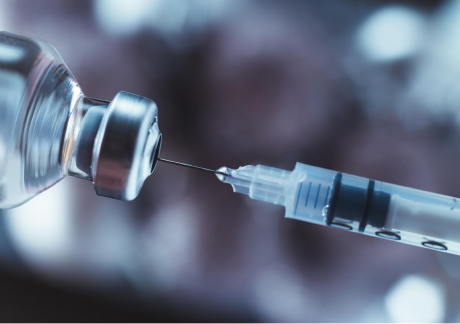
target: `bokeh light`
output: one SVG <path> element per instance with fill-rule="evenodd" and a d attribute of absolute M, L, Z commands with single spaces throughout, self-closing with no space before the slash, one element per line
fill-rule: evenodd
<path fill-rule="evenodd" d="M 406 58 L 416 53 L 422 44 L 425 24 L 424 17 L 415 10 L 407 7 L 399 6 L 389 6 L 378 10 L 365 20 L 360 29 L 357 40 L 360 48 L 363 52 L 370 60 L 379 61 L 388 61 Z"/>
<path fill-rule="evenodd" d="M 408 275 L 399 280 L 391 289 L 385 298 L 385 304 L 388 312 L 392 320 L 396 322 L 435 323 L 443 321 L 445 316 L 444 293 L 441 287 L 434 282 L 418 275 Z"/>

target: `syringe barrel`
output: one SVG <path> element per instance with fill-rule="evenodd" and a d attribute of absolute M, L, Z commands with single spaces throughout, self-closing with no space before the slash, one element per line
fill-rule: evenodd
<path fill-rule="evenodd" d="M 298 163 L 291 175 L 291 185 L 285 189 L 289 192 L 285 201 L 286 211 L 286 217 L 319 224 L 332 226 L 369 235 L 456 254 L 460 254 L 460 201 L 456 198 L 391 184 Z"/>

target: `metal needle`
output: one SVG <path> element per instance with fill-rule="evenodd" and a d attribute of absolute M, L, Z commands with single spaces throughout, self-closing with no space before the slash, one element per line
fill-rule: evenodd
<path fill-rule="evenodd" d="M 204 171 L 211 172 L 215 174 L 220 174 L 226 176 L 228 176 L 228 174 L 215 170 L 205 168 L 192 165 L 179 162 L 177 162 L 160 158 L 157 158 L 159 161 L 167 163 L 174 164 L 182 166 L 196 169 Z"/>

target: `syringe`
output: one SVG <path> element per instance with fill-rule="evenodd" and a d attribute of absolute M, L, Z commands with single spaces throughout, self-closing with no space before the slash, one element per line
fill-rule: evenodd
<path fill-rule="evenodd" d="M 460 199 L 387 183 L 298 163 L 292 172 L 261 165 L 241 167 L 237 170 L 224 167 L 217 170 L 203 169 L 216 174 L 221 181 L 232 185 L 234 192 L 245 194 L 254 199 L 285 206 L 286 210 L 285 217 L 323 225 L 332 226 L 351 231 L 460 255 Z M 171 163 L 175 162 L 162 160 Z"/>

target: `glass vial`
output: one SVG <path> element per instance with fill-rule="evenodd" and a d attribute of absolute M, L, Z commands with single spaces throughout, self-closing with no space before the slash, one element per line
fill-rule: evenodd
<path fill-rule="evenodd" d="M 132 200 L 137 196 L 146 178 L 153 172 L 161 145 L 161 134 L 158 127 L 158 111 L 154 102 L 146 98 L 125 92 L 119 92 L 111 102 L 85 97 L 80 87 L 56 50 L 46 42 L 33 38 L 0 31 L 0 209 L 18 206 L 50 187 L 68 175 L 92 181 L 98 195 L 124 200 Z"/>

